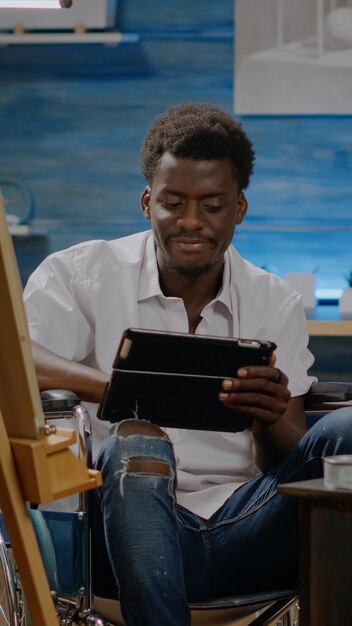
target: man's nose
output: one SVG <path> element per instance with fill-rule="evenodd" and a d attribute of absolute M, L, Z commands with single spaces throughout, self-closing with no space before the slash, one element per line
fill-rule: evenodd
<path fill-rule="evenodd" d="M 195 205 L 184 206 L 184 208 L 181 215 L 179 215 L 177 222 L 178 227 L 191 231 L 192 230 L 198 230 L 202 228 L 204 224 L 204 217 L 201 208 Z"/>

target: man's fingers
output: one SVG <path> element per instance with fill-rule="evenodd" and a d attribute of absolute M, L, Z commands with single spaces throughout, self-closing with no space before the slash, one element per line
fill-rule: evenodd
<path fill-rule="evenodd" d="M 277 383 L 282 383 L 287 386 L 288 381 L 288 377 L 278 368 L 266 366 L 249 366 L 247 367 L 241 367 L 237 372 L 237 378 L 241 380 L 245 380 L 260 378 L 270 380 Z"/>
<path fill-rule="evenodd" d="M 260 377 L 252 379 L 227 378 L 222 381 L 222 390 L 227 393 L 232 392 L 239 392 L 243 393 L 250 392 L 262 394 L 270 396 L 278 396 L 291 397 L 287 387 L 287 377 L 279 370 L 273 369 L 272 371 L 271 378 L 266 378 Z"/>
<path fill-rule="evenodd" d="M 287 385 L 289 379 L 279 368 L 264 366 L 250 366 L 239 369 L 235 378 L 227 378 L 222 381 L 222 388 L 218 396 L 219 399 L 227 409 L 234 412 L 243 413 L 254 417 L 252 430 L 255 431 L 265 428 L 276 422 L 286 411 L 291 395 Z"/>
<path fill-rule="evenodd" d="M 290 398 L 290 393 L 284 395 L 280 398 L 255 392 L 249 393 L 238 393 L 228 392 L 226 393 L 220 392 L 219 399 L 226 405 L 240 411 L 244 411 L 247 413 L 257 413 L 259 408 L 265 411 L 273 411 L 276 413 L 283 413 L 287 407 L 287 403 Z"/>

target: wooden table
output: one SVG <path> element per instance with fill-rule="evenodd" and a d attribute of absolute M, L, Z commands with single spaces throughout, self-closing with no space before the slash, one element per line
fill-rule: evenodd
<path fill-rule="evenodd" d="M 301 482 L 279 485 L 279 492 L 284 495 L 300 497 L 300 603 L 301 609 L 300 626 L 352 626 L 352 490 L 325 488 L 323 478 Z"/>
<path fill-rule="evenodd" d="M 352 382 L 351 362 L 352 340 L 352 320 L 316 319 L 311 319 L 307 321 L 307 325 L 309 336 L 309 348 L 315 357 L 315 362 L 310 370 L 310 375 L 317 376 L 320 381 L 333 381 Z M 334 307 L 319 307 L 329 310 Z"/>
<path fill-rule="evenodd" d="M 307 320 L 307 324 L 308 334 L 311 336 L 352 336 L 352 320 L 312 320 Z"/>

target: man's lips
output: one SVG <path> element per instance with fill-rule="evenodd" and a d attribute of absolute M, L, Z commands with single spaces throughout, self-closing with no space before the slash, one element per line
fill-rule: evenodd
<path fill-rule="evenodd" d="M 178 244 L 195 245 L 214 244 L 214 240 L 206 238 L 184 237 L 175 237 L 171 236 L 170 239 L 173 242 Z"/>
<path fill-rule="evenodd" d="M 174 251 L 174 252 L 188 255 L 191 254 L 201 254 L 215 246 L 210 240 L 206 239 L 202 239 L 188 238 L 181 237 L 179 238 L 170 238 L 169 242 Z"/>

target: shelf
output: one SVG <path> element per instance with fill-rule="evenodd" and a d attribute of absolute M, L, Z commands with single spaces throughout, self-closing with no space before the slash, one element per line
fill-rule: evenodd
<path fill-rule="evenodd" d="M 71 32 L 23 32 L 17 33 L 13 32 L 5 33 L 0 31 L 0 45 L 27 44 L 66 44 L 99 43 L 113 45 L 117 45 L 121 43 L 137 43 L 140 39 L 139 34 L 123 34 L 116 31 L 112 32 L 86 32 L 88 31 L 78 32 L 73 31 Z"/>
<path fill-rule="evenodd" d="M 50 231 L 46 228 L 42 227 L 31 226 L 26 224 L 19 224 L 17 225 L 13 225 L 9 226 L 9 230 L 10 234 L 13 238 L 19 238 L 40 237 L 46 237 Z"/>

